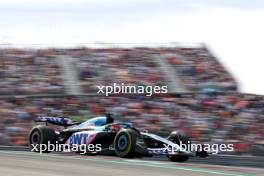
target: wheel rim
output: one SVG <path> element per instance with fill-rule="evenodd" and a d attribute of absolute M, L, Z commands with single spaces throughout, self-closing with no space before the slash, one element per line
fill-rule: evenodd
<path fill-rule="evenodd" d="M 31 137 L 31 143 L 34 144 L 39 144 L 40 142 L 40 136 L 38 132 L 37 131 L 33 133 Z"/>
<path fill-rule="evenodd" d="M 128 140 L 126 136 L 125 135 L 121 135 L 118 139 L 117 144 L 118 150 L 121 151 L 125 151 L 127 148 L 128 144 Z"/>

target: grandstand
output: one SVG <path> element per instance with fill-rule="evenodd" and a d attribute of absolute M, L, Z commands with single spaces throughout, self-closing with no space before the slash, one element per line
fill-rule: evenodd
<path fill-rule="evenodd" d="M 0 77 L 1 81 L 0 88 L 0 94 L 55 94 L 59 93 L 74 94 L 82 94 L 87 93 L 92 94 L 96 93 L 96 85 L 106 85 L 114 83 L 124 83 L 134 85 L 168 85 L 170 93 L 193 92 L 203 92 L 212 91 L 216 92 L 237 91 L 237 85 L 235 79 L 230 75 L 204 45 L 196 48 L 179 47 L 169 48 L 121 48 L 99 49 L 86 48 L 70 49 L 59 49 L 27 50 L 9 49 L 0 51 L 1 64 Z"/>
<path fill-rule="evenodd" d="M 236 81 L 204 45 L 197 47 L 162 47 L 150 48 L 146 47 L 134 48 L 115 48 L 105 49 L 91 48 L 26 50 L 20 49 L 0 49 L 0 93 L 2 97 L 0 104 L 0 144 L 19 145 L 26 145 L 28 133 L 33 124 L 33 120 L 39 115 L 45 114 L 46 109 L 56 110 L 73 119 L 81 121 L 111 111 L 118 119 L 131 121 L 138 128 L 156 132 L 166 136 L 170 130 L 181 129 L 185 131 L 192 137 L 199 141 L 220 142 L 226 142 L 230 141 L 252 145 L 263 141 L 264 134 L 263 127 L 264 98 L 262 96 L 242 94 L 237 92 L 238 88 Z M 152 97 L 146 97 L 141 95 L 125 96 L 114 96 L 106 97 L 97 95 L 96 85 L 107 85 L 114 83 L 124 83 L 134 85 L 168 85 L 170 95 L 156 95 Z"/>

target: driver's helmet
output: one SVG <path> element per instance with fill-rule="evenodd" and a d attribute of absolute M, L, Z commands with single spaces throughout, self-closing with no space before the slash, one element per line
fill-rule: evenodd
<path fill-rule="evenodd" d="M 111 113 L 106 113 L 106 124 L 109 124 L 114 123 L 114 118 L 113 118 Z"/>

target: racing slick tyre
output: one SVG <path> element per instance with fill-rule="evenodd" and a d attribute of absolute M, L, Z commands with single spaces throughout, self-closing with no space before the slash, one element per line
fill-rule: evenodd
<path fill-rule="evenodd" d="M 185 133 L 178 131 L 174 131 L 176 132 L 173 132 L 169 135 L 168 140 L 172 141 L 172 142 L 177 144 L 180 145 L 180 143 L 186 145 L 191 144 L 191 140 Z M 170 161 L 177 162 L 184 162 L 188 160 L 189 158 L 189 156 L 185 155 L 169 155 L 166 157 L 168 157 Z"/>
<path fill-rule="evenodd" d="M 137 137 L 137 132 L 131 129 L 126 129 L 118 132 L 114 140 L 114 146 L 115 154 L 120 157 L 127 158 L 133 157 L 135 149 Z"/>
<path fill-rule="evenodd" d="M 46 145 L 44 149 L 42 148 L 41 147 L 41 152 L 46 153 L 52 152 L 47 149 L 49 149 L 47 145 L 50 144 L 55 144 L 57 139 L 57 136 L 54 130 L 54 129 L 51 128 L 46 126 L 37 126 L 33 128 L 30 133 L 29 138 L 30 149 L 32 150 L 33 149 L 33 145 L 35 145 L 38 150 L 38 151 L 33 150 L 35 151 L 33 152 L 40 152 L 40 144 L 44 144 Z"/>

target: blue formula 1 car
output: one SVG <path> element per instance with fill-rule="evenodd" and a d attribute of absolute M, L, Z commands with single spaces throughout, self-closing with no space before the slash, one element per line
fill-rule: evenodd
<path fill-rule="evenodd" d="M 95 145 L 100 144 L 101 150 L 99 151 L 91 152 L 94 154 L 112 154 L 121 157 L 129 158 L 136 157 L 159 155 L 166 155 L 171 161 L 182 162 L 187 161 L 191 156 L 205 157 L 209 155 L 205 151 L 195 152 L 191 152 L 181 147 L 180 144 L 190 144 L 190 140 L 188 136 L 181 132 L 177 131 L 172 132 L 167 138 L 161 137 L 157 135 L 146 132 L 142 132 L 133 127 L 131 123 L 123 122 L 114 122 L 114 119 L 108 115 L 101 117 L 96 117 L 79 124 L 67 118 L 55 117 L 41 117 L 36 121 L 43 122 L 47 125 L 38 125 L 32 128 L 29 137 L 29 143 L 31 147 L 35 145 L 52 143 L 73 145 L 75 144 L 79 145 L 84 144 L 88 145 L 93 144 Z M 50 124 L 57 126 L 64 126 L 65 128 L 61 130 L 55 130 Z M 43 152 L 51 152 L 47 150 Z"/>

